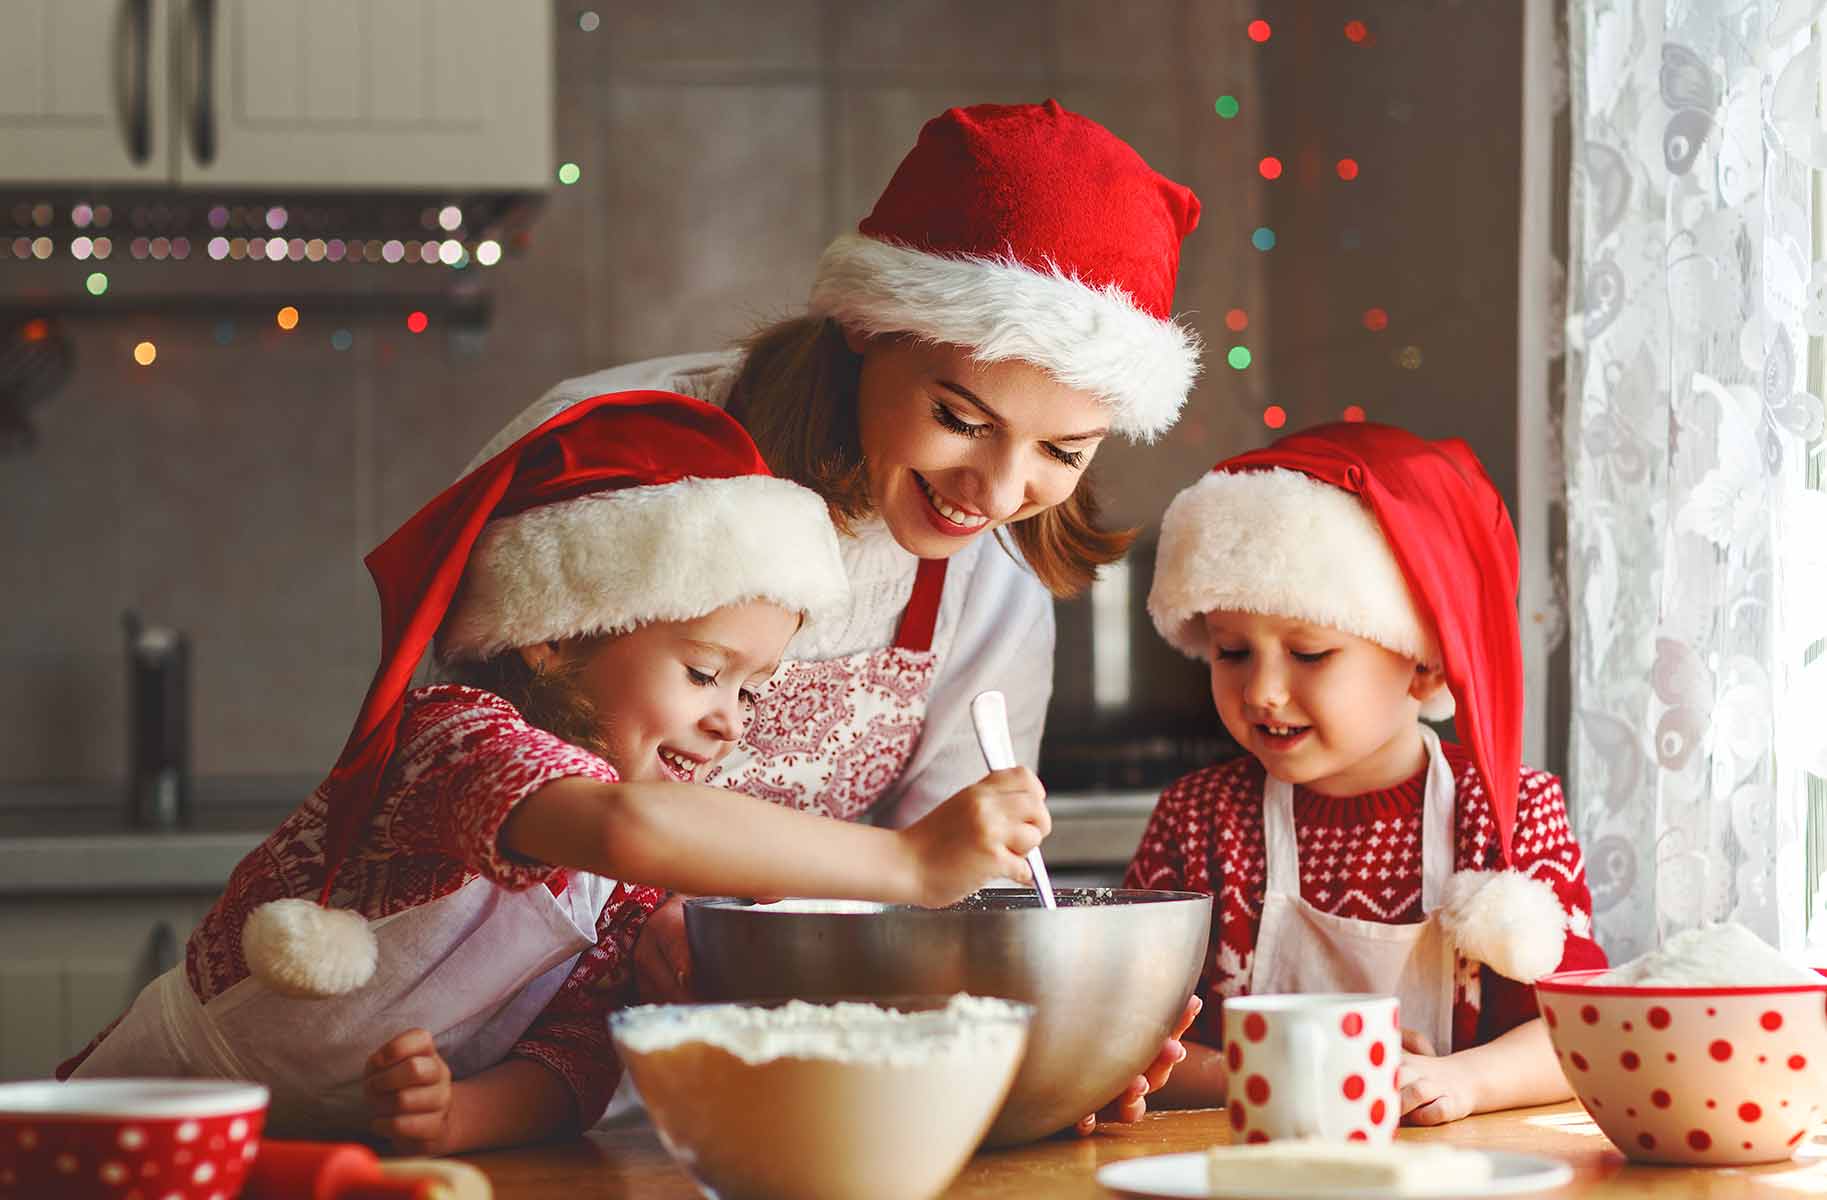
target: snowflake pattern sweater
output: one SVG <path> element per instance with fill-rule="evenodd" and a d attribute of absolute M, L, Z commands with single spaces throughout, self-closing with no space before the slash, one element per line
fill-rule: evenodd
<path fill-rule="evenodd" d="M 575 775 L 615 783 L 617 772 L 601 758 L 526 723 L 508 702 L 489 692 L 446 683 L 410 691 L 370 825 L 340 872 L 332 903 L 373 920 L 441 898 L 481 876 L 510 891 L 545 885 L 557 893 L 565 886 L 566 871 L 506 855 L 497 843 L 500 828 L 517 803 L 545 784 Z M 571 1087 L 586 1128 L 601 1116 L 619 1079 L 620 1067 L 609 1038 L 606 1015 L 632 998 L 632 947 L 648 915 L 665 897 L 659 889 L 620 884 L 597 919 L 597 943 L 580 955 L 560 989 L 509 1054 L 543 1063 Z M 187 979 L 198 998 L 206 1003 L 249 975 L 240 934 L 249 912 L 270 900 L 295 897 L 316 900 L 321 881 L 327 810 L 321 787 L 235 868 L 224 894 L 189 939 L 186 958 Z M 65 1078 L 110 1031 L 105 1029 L 84 1051 L 58 1068 Z M 399 1031 L 376 1030 L 376 1046 Z"/>
<path fill-rule="evenodd" d="M 1187 775 L 1164 790 L 1125 877 L 1129 887 L 1195 891 L 1215 896 L 1212 937 L 1197 989 L 1206 1004 L 1189 1038 L 1219 1047 L 1223 998 L 1248 993 L 1252 959 L 1262 913 L 1266 873 L 1262 804 L 1263 767 L 1247 754 Z M 1421 830 L 1426 769 L 1398 787 L 1341 799 L 1293 789 L 1301 897 L 1321 912 L 1394 925 L 1421 921 Z M 1525 767 L 1520 776 L 1513 867 L 1551 884 L 1568 915 L 1568 931 L 1560 969 L 1603 967 L 1606 957 L 1591 937 L 1591 904 L 1581 851 L 1571 832 L 1560 782 L 1554 775 Z M 1533 990 L 1484 966 L 1475 974 L 1462 969 L 1455 988 L 1453 1043 L 1458 1050 L 1486 1042 L 1537 1015 Z M 1491 810 L 1469 753 L 1454 743 L 1442 743 L 1456 787 L 1454 871 L 1501 868 L 1501 854 Z"/>

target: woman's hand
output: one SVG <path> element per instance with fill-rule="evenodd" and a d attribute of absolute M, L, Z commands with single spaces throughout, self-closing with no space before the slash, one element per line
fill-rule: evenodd
<path fill-rule="evenodd" d="M 1032 877 L 1023 855 L 1040 844 L 1050 830 L 1050 817 L 1044 803 L 1045 792 L 1033 772 L 1023 766 L 990 773 L 980 781 L 965 788 L 899 834 L 913 859 L 914 890 L 919 904 L 939 908 L 969 895 L 989 879 L 1004 878 L 1031 884 Z"/>
<path fill-rule="evenodd" d="M 638 996 L 643 1003 L 677 1003 L 692 1000 L 690 951 L 683 918 L 683 895 L 674 894 L 650 914 L 637 937 L 633 954 Z"/>
<path fill-rule="evenodd" d="M 445 1152 L 452 1096 L 452 1075 L 428 1031 L 416 1028 L 400 1034 L 371 1055 L 366 1064 L 364 1091 L 371 1117 L 370 1130 L 402 1153 L 435 1154 Z"/>
<path fill-rule="evenodd" d="M 1402 1123 L 1412 1125 L 1437 1125 L 1459 1120 L 1477 1111 L 1477 1081 L 1460 1055 L 1437 1056 L 1431 1041 L 1424 1034 L 1404 1028 L 1401 1040 L 1404 1054 L 1396 1075 Z"/>
<path fill-rule="evenodd" d="M 1163 1044 L 1157 1057 L 1144 1072 L 1133 1080 L 1123 1093 L 1097 1112 L 1081 1118 L 1074 1127 L 1079 1135 L 1090 1135 L 1101 1124 L 1125 1124 L 1139 1121 L 1147 1111 L 1146 1096 L 1159 1090 L 1167 1083 L 1174 1067 L 1187 1058 L 1187 1050 L 1180 1041 L 1202 1008 L 1203 1001 L 1195 995 L 1189 998 L 1178 1024 Z"/>

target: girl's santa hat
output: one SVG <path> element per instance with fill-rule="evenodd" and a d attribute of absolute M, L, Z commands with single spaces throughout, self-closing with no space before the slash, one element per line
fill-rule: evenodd
<path fill-rule="evenodd" d="M 1521 746 L 1523 675 L 1517 610 L 1518 542 L 1507 508 L 1472 450 L 1458 438 L 1431 442 L 1393 426 L 1340 422 L 1289 435 L 1266 448 L 1231 457 L 1175 498 L 1164 515 L 1148 609 L 1161 635 L 1190 657 L 1206 658 L 1210 649 L 1201 618 L 1216 609 L 1291 617 L 1362 637 L 1424 664 L 1443 666 L 1447 686 L 1422 706 L 1422 715 L 1435 721 L 1454 716 L 1458 739 L 1470 752 L 1492 809 L 1505 862 L 1512 860 Z M 1506 871 L 1459 873 L 1449 885 L 1442 920 L 1459 940 L 1461 953 L 1527 983 L 1559 966 L 1566 915 L 1548 882 Z"/>
<path fill-rule="evenodd" d="M 1199 340 L 1170 315 L 1181 241 L 1196 227 L 1201 206 L 1192 191 L 1154 172 L 1130 146 L 1098 124 L 1049 100 L 1045 104 L 985 105 L 951 109 L 929 121 L 867 218 L 827 247 L 819 263 L 809 310 L 869 335 L 903 333 L 970 349 L 979 362 L 1024 360 L 1105 401 L 1117 431 L 1148 442 L 1172 426 L 1199 371 Z"/>
<path fill-rule="evenodd" d="M 826 505 L 813 492 L 771 474 L 749 436 L 734 419 L 713 406 L 668 392 L 638 391 L 599 396 L 573 404 L 471 471 L 419 511 L 364 560 L 380 593 L 382 659 L 344 750 L 324 786 L 329 811 L 320 899 L 285 899 L 256 908 L 244 925 L 242 947 L 251 972 L 276 991 L 299 996 L 337 995 L 360 987 L 374 972 L 377 948 L 362 914 L 329 908 L 337 872 L 369 822 L 378 784 L 394 746 L 405 690 L 430 644 L 445 661 L 480 660 L 510 649 L 576 636 L 623 632 L 647 622 L 691 620 L 724 606 L 762 599 L 802 612 L 810 623 L 844 608 L 849 590 Z"/>

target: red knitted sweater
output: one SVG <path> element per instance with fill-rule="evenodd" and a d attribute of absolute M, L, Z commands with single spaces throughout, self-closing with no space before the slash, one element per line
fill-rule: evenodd
<path fill-rule="evenodd" d="M 1207 1003 L 1189 1038 L 1218 1047 L 1222 998 L 1247 993 L 1262 908 L 1266 873 L 1262 807 L 1263 767 L 1248 754 L 1187 775 L 1163 791 L 1127 873 L 1125 886 L 1202 892 L 1217 897 L 1210 947 L 1197 989 Z M 1421 921 L 1421 827 L 1426 769 L 1402 785 L 1349 798 L 1328 797 L 1295 787 L 1294 803 L 1301 897 L 1321 911 L 1346 917 L 1395 924 Z M 1570 917 L 1561 970 L 1606 966 L 1605 954 L 1591 938 L 1591 905 L 1581 851 L 1571 832 L 1560 782 L 1554 775 L 1524 767 L 1520 776 L 1513 867 L 1550 883 Z M 1463 970 L 1455 990 L 1453 1045 L 1460 1049 L 1485 1042 L 1537 1015 L 1533 990 L 1484 966 L 1475 975 Z M 1501 853 L 1489 804 L 1471 758 L 1458 744 L 1442 743 L 1456 782 L 1454 870 L 1501 869 Z"/>

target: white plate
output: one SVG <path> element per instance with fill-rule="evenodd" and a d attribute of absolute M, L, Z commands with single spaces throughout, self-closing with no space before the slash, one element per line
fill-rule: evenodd
<path fill-rule="evenodd" d="M 1492 1161 L 1492 1179 L 1472 1189 L 1434 1192 L 1366 1192 L 1332 1188 L 1303 1191 L 1266 1190 L 1232 1187 L 1213 1188 L 1208 1184 L 1207 1156 L 1199 1151 L 1131 1159 L 1105 1165 L 1097 1171 L 1097 1181 L 1113 1193 L 1142 1200 L 1337 1200 L 1341 1197 L 1391 1196 L 1408 1198 L 1426 1196 L 1433 1200 L 1511 1196 L 1559 1188 L 1572 1180 L 1572 1169 L 1563 1162 L 1538 1156 L 1498 1151 L 1477 1151 Z"/>

